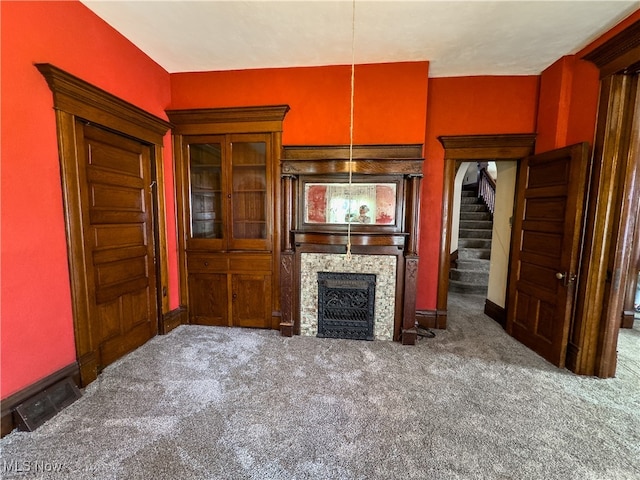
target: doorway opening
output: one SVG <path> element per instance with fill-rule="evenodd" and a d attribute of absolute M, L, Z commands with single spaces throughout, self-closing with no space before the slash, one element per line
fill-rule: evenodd
<path fill-rule="evenodd" d="M 500 206 L 498 211 L 493 213 L 492 235 L 489 257 L 490 261 L 488 286 L 487 297 L 490 301 L 485 303 L 485 313 L 503 325 L 506 321 L 505 298 L 510 239 L 510 222 L 514 196 L 517 161 L 533 153 L 536 134 L 505 134 L 497 135 L 442 136 L 438 138 L 445 148 L 445 169 L 443 195 L 442 228 L 437 304 L 437 328 L 446 328 L 447 303 L 451 272 L 452 254 L 456 249 L 452 247 L 452 238 L 456 239 L 454 245 L 459 241 L 459 220 L 459 207 L 456 211 L 455 201 L 460 198 L 463 178 L 470 164 L 478 162 L 494 162 L 496 166 L 496 174 L 500 181 L 496 183 L 498 197 L 495 204 Z M 495 230 L 499 224 L 499 233 Z M 500 265 L 494 267 L 495 261 Z"/>

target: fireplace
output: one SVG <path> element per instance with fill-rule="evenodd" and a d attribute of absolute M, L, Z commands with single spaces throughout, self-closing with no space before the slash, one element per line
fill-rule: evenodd
<path fill-rule="evenodd" d="M 282 186 L 281 222 L 283 243 L 280 259 L 281 334 L 286 335 L 308 335 L 400 341 L 404 344 L 414 344 L 417 338 L 415 307 L 418 261 L 417 251 L 420 181 L 422 174 L 422 145 L 374 145 L 354 147 L 351 162 L 348 146 L 318 146 L 284 147 L 281 163 Z M 331 300 L 340 305 L 362 295 L 373 307 L 354 313 L 348 308 L 336 309 L 327 320 L 325 314 L 330 307 L 326 292 L 318 289 L 330 289 Z M 350 283 L 340 285 L 335 274 L 348 276 Z M 363 293 L 371 288 L 375 289 L 369 298 Z M 363 278 L 375 278 L 370 285 Z M 354 317 L 343 318 L 346 311 Z M 349 243 L 351 255 L 346 255 Z M 334 274 L 326 277 L 320 273 Z"/>
<path fill-rule="evenodd" d="M 300 274 L 299 278 L 300 302 L 300 325 L 299 334 L 305 336 L 318 336 L 318 318 L 319 290 L 318 275 L 323 272 L 359 274 L 369 274 L 376 278 L 374 309 L 374 330 L 373 335 L 375 340 L 392 340 L 394 333 L 394 320 L 396 313 L 396 288 L 397 260 L 395 256 L 389 255 L 353 255 L 350 261 L 346 260 L 345 255 L 341 255 L 322 253 L 301 253 L 300 258 Z"/>
<path fill-rule="evenodd" d="M 374 340 L 374 313 L 376 276 L 371 274 L 327 272 L 318 272 L 318 328 L 317 337 L 323 337 L 364 340 Z"/>

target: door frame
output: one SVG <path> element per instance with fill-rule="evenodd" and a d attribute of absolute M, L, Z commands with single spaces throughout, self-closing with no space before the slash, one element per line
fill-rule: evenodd
<path fill-rule="evenodd" d="M 444 174 L 442 200 L 442 215 L 441 244 L 439 258 L 438 288 L 436 309 L 435 328 L 447 328 L 447 309 L 450 267 L 450 250 L 452 229 L 453 195 L 456 172 L 461 164 L 465 161 L 517 161 L 534 153 L 536 134 L 498 134 L 496 135 L 471 135 L 439 136 L 438 138 L 444 148 Z"/>
<path fill-rule="evenodd" d="M 82 221 L 83 207 L 80 192 L 80 178 L 77 166 L 81 156 L 77 142 L 76 121 L 88 122 L 144 143 L 151 148 L 151 173 L 156 186 L 152 207 L 155 242 L 155 267 L 157 271 L 157 292 L 158 318 L 156 332 L 160 318 L 169 311 L 168 296 L 162 294 L 168 287 L 168 264 L 164 200 L 163 149 L 163 138 L 170 127 L 169 123 L 82 80 L 50 64 L 36 64 L 35 66 L 45 78 L 53 94 L 53 104 L 55 110 L 65 219 L 76 352 L 80 375 L 80 384 L 84 386 L 96 379 L 98 371 L 97 357 L 97 346 L 92 338 L 89 311 L 90 294 L 84 250 L 84 233 Z"/>
<path fill-rule="evenodd" d="M 638 109 L 640 62 L 640 20 L 638 20 L 581 58 L 596 65 L 600 71 L 600 96 L 593 152 L 590 191 L 587 207 L 587 219 L 584 242 L 582 267 L 579 275 L 578 298 L 584 299 L 577 307 L 567 353 L 567 367 L 576 373 L 604 378 L 614 377 L 616 371 L 618 334 L 622 318 L 626 282 L 632 255 L 636 216 L 640 192 L 640 154 L 637 126 L 633 125 L 634 112 Z"/>

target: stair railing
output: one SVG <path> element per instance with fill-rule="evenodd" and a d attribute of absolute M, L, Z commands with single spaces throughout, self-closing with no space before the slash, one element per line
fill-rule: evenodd
<path fill-rule="evenodd" d="M 493 217 L 495 208 L 495 197 L 496 183 L 487 171 L 486 168 L 481 168 L 479 172 L 478 189 L 478 198 L 480 198 L 487 207 L 492 217 Z"/>

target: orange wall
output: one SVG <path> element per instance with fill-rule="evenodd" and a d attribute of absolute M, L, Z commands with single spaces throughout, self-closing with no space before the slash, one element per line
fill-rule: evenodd
<path fill-rule="evenodd" d="M 327 66 L 323 67 L 269 69 L 196 73 L 171 74 L 171 109 L 284 104 L 291 105 L 283 126 L 283 145 L 349 144 L 351 66 Z M 354 143 L 424 143 L 425 110 L 427 91 L 428 62 L 358 65 L 355 74 Z"/>
<path fill-rule="evenodd" d="M 439 258 L 444 160 L 444 150 L 437 137 L 443 135 L 518 133 L 534 133 L 538 95 L 538 76 L 483 76 L 478 77 L 462 77 L 434 78 L 429 80 L 429 97 L 427 105 L 427 122 L 425 155 L 427 159 L 424 173 L 421 212 L 421 231 L 418 309 L 434 309 L 436 304 L 438 262 Z"/>
<path fill-rule="evenodd" d="M 539 153 L 581 142 L 593 143 L 596 125 L 599 88 L 599 70 L 591 63 L 580 59 L 632 24 L 640 20 L 640 8 L 574 55 L 564 56 L 545 69 L 541 74 L 540 105 L 538 116 L 538 135 L 536 143 L 536 152 Z"/>
<path fill-rule="evenodd" d="M 541 75 L 540 104 L 538 115 L 538 134 L 536 142 L 536 154 L 584 141 L 591 143 L 594 135 L 597 112 L 597 104 L 599 88 L 599 73 L 597 68 L 589 62 L 581 60 L 575 56 L 564 56 L 546 69 Z"/>
<path fill-rule="evenodd" d="M 1 399 L 76 361 L 75 350 L 55 120 L 51 92 L 33 63 L 51 63 L 162 118 L 170 97 L 168 73 L 151 60 L 79 2 L 1 2 L 1 144 L 2 166 L 1 191 L 1 287 L 2 307 L 1 330 Z M 170 252 L 175 266 L 175 231 L 170 140 L 168 135 L 165 140 L 165 152 L 168 204 Z M 172 305 L 177 306 L 177 274 L 172 268 Z"/>
<path fill-rule="evenodd" d="M 35 2 L 1 2 L 1 144 L 2 166 L 1 193 L 1 274 L 2 318 L 0 399 L 75 361 L 75 352 L 58 156 L 51 93 L 32 63 L 49 62 L 163 118 L 165 108 L 194 108 L 288 103 L 291 107 L 284 124 L 284 144 L 348 144 L 350 67 L 342 66 L 199 73 L 169 74 L 77 1 Z M 421 210 L 421 229 L 418 309 L 434 309 L 436 301 L 444 152 L 436 137 L 440 135 L 534 132 L 538 121 L 539 149 L 592 138 L 595 101 L 593 67 L 577 59 L 585 52 L 560 59 L 540 76 L 440 78 L 428 79 L 428 62 L 419 62 L 357 66 L 354 143 L 425 143 L 425 163 Z M 171 309 L 178 306 L 178 294 L 173 176 L 169 136 L 165 140 L 165 165 Z M 623 24 L 640 18 L 640 10 Z"/>

